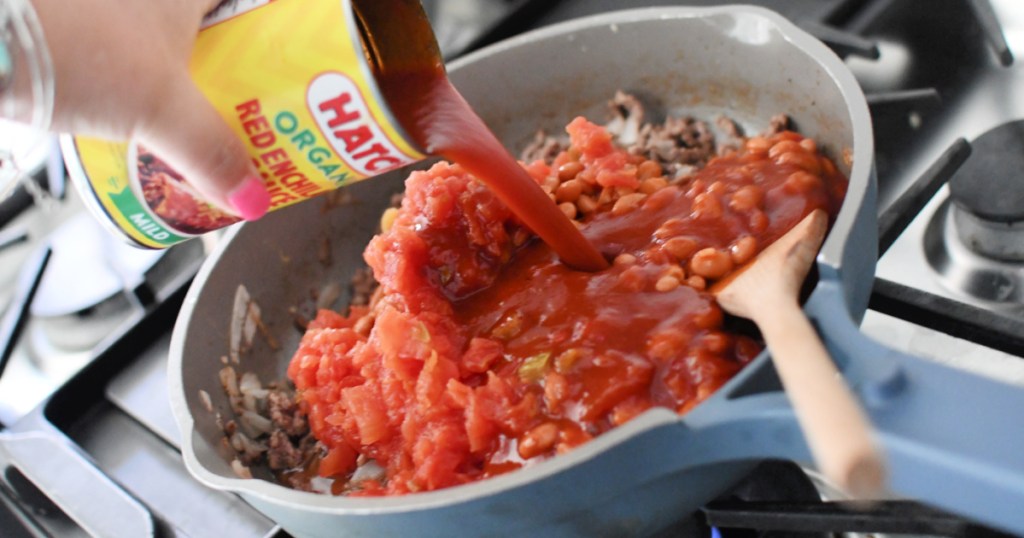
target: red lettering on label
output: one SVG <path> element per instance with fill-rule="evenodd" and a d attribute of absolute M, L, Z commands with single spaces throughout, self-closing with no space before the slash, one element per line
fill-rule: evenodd
<path fill-rule="evenodd" d="M 262 149 L 266 149 L 274 145 L 276 141 L 276 137 L 272 131 L 268 131 L 250 136 L 250 140 L 255 147 Z"/>
<path fill-rule="evenodd" d="M 352 157 L 356 159 L 364 159 L 368 157 L 375 156 L 381 157 L 389 155 L 389 150 L 380 143 L 376 143 L 369 148 L 359 153 L 352 154 Z"/>
<path fill-rule="evenodd" d="M 271 207 L 279 207 L 295 201 L 298 199 L 297 198 L 284 190 L 282 186 L 275 183 L 268 185 L 268 190 L 271 200 Z"/>
<path fill-rule="evenodd" d="M 260 158 L 264 164 L 271 165 L 288 160 L 288 154 L 281 148 L 277 148 L 261 154 Z M 259 166 L 258 161 L 256 166 Z"/>
<path fill-rule="evenodd" d="M 372 159 L 365 164 L 366 170 L 373 172 L 382 172 L 402 164 L 401 160 L 392 156 L 383 156 Z"/>
<path fill-rule="evenodd" d="M 349 111 L 345 110 L 346 105 L 350 104 L 352 100 L 352 95 L 346 92 L 332 99 L 325 101 L 318 106 L 321 112 L 333 111 L 335 116 L 327 122 L 328 127 L 333 128 L 343 124 L 358 120 L 360 117 L 359 111 Z"/>
<path fill-rule="evenodd" d="M 344 162 L 347 167 L 361 177 L 377 174 L 410 162 L 415 159 L 403 152 L 389 136 L 386 120 L 379 124 L 367 100 L 353 80 L 343 73 L 327 72 L 320 75 L 312 81 L 307 91 L 307 103 L 320 131 L 336 155 Z M 300 133 L 291 138 L 297 143 L 306 139 Z M 308 157 L 314 163 L 319 164 L 310 153 Z"/>
<path fill-rule="evenodd" d="M 261 113 L 261 107 L 259 102 L 256 98 L 243 103 L 236 106 L 236 112 L 238 112 L 240 120 L 245 120 L 250 117 L 257 115 Z"/>
<path fill-rule="evenodd" d="M 336 138 L 344 143 L 346 152 L 350 154 L 355 150 L 372 141 L 373 135 L 368 126 L 362 125 L 353 129 L 341 130 L 336 130 L 333 133 Z M 355 155 L 352 156 L 355 158 L 360 158 Z"/>
<path fill-rule="evenodd" d="M 271 130 L 270 129 L 270 125 L 265 116 L 260 116 L 242 122 L 243 129 L 247 134 L 252 135 Z"/>
<path fill-rule="evenodd" d="M 288 175 L 297 171 L 297 168 L 291 160 L 286 161 L 270 165 L 270 169 L 275 177 L 280 177 Z"/>

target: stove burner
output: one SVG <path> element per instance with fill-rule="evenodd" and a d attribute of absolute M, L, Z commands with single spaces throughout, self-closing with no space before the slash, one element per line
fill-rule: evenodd
<path fill-rule="evenodd" d="M 1024 302 L 1024 176 L 1024 119 L 1003 124 L 984 133 L 971 143 L 972 153 L 949 180 L 949 197 L 940 204 L 923 231 L 924 254 L 929 266 L 936 272 L 942 285 L 970 302 L 982 307 L 1019 309 Z"/>
<path fill-rule="evenodd" d="M 952 214 L 960 240 L 972 250 L 984 256 L 1007 261 L 1024 261 L 1024 176 L 1024 120 L 1003 124 L 984 133 L 972 142 L 973 153 L 950 180 L 949 185 L 954 206 Z"/>
<path fill-rule="evenodd" d="M 942 285 L 967 301 L 986 308 L 994 308 L 1001 305 L 1016 307 L 1024 302 L 1024 263 L 998 259 L 980 254 L 966 244 L 960 236 L 963 232 L 960 228 L 963 218 L 958 218 L 957 213 L 966 214 L 947 198 L 936 210 L 925 230 L 923 240 L 924 254 L 929 266 L 936 272 Z"/>

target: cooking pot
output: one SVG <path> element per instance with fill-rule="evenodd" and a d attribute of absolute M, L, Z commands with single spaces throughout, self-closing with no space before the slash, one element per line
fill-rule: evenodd
<path fill-rule="evenodd" d="M 604 119 L 606 102 L 618 88 L 635 93 L 657 110 L 712 119 L 724 112 L 752 132 L 762 131 L 773 114 L 788 113 L 801 133 L 817 140 L 851 179 L 847 196 L 816 261 L 819 278 L 805 306 L 841 371 L 865 406 L 890 465 L 893 493 L 923 500 L 1010 531 L 1024 531 L 1024 391 L 881 347 L 860 334 L 856 326 L 866 309 L 876 261 L 876 192 L 870 119 L 865 100 L 853 76 L 830 50 L 777 14 L 760 8 L 734 6 L 711 8 L 656 8 L 618 12 L 577 20 L 528 33 L 465 57 L 449 66 L 452 81 L 508 147 L 520 147 L 539 127 L 555 133 L 577 114 Z M 217 376 L 226 352 L 235 288 L 244 284 L 262 310 L 262 319 L 282 347 L 256 346 L 237 368 L 257 373 L 264 382 L 282 377 L 300 336 L 289 309 L 329 282 L 347 282 L 362 264 L 361 253 L 406 172 L 397 172 L 349 187 L 350 202 L 337 207 L 319 200 L 304 203 L 236 228 L 204 265 L 189 292 L 174 331 L 169 365 L 172 405 L 183 439 L 183 458 L 191 474 L 210 487 L 235 492 L 295 536 L 614 535 L 647 535 L 723 493 L 765 457 L 810 461 L 809 451 L 766 352 L 706 401 L 682 417 L 667 409 L 654 409 L 571 452 L 522 470 L 459 487 L 389 498 L 345 498 L 290 490 L 268 478 L 241 479 L 231 470 L 232 453 L 222 443 L 223 434 L 199 394 L 206 391 L 221 414 L 232 413 Z M 332 263 L 321 263 L 327 241 Z"/>

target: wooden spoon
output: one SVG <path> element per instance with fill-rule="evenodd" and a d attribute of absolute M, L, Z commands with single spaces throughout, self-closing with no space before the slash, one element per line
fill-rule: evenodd
<path fill-rule="evenodd" d="M 869 498 L 880 493 L 886 481 L 886 472 L 883 458 L 873 441 L 869 424 L 863 411 L 843 379 L 798 303 L 799 291 L 827 230 L 827 213 L 817 209 L 760 253 L 750 264 L 710 288 L 722 308 L 729 313 L 752 320 L 759 328 L 816 462 L 825 476 L 858 498 Z"/>

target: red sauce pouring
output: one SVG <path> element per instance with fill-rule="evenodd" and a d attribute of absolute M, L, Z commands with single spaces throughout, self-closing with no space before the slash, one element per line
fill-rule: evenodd
<path fill-rule="evenodd" d="M 484 182 L 523 222 L 558 254 L 563 262 L 577 270 L 596 271 L 607 267 L 608 263 L 584 237 L 538 185 L 522 168 L 476 114 L 447 78 L 439 63 L 434 70 L 383 73 L 378 80 L 386 99 L 398 117 L 411 119 L 406 125 L 412 136 L 429 154 L 441 156 L 460 165 L 465 171 Z"/>

